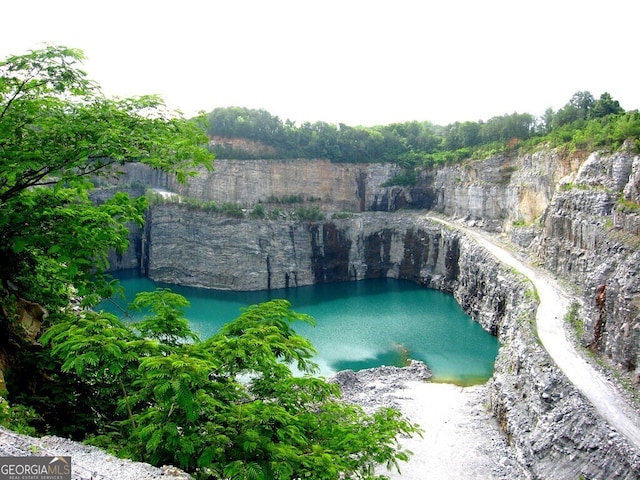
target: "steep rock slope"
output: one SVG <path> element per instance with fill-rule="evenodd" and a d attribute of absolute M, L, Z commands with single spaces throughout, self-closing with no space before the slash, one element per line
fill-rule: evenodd
<path fill-rule="evenodd" d="M 539 243 L 533 245 L 540 260 L 546 269 L 576 285 L 586 313 L 582 338 L 584 345 L 602 353 L 625 371 L 633 372 L 637 376 L 640 371 L 640 156 L 633 153 L 632 146 L 628 145 L 621 151 L 611 156 L 593 152 L 554 198 L 545 214 Z"/>
<path fill-rule="evenodd" d="M 616 153 L 542 151 L 532 154 L 498 156 L 472 163 L 423 172 L 417 185 L 410 187 L 381 187 L 398 169 L 348 165 L 314 167 L 291 162 L 276 171 L 267 161 L 218 163 L 218 171 L 195 190 L 182 190 L 165 177 L 153 179 L 154 172 L 128 172 L 128 181 L 148 182 L 151 187 L 170 190 L 205 201 L 232 202 L 250 187 L 253 196 L 243 206 L 250 209 L 258 201 L 297 192 L 309 180 L 308 198 L 319 198 L 327 212 L 344 211 L 357 212 L 340 219 L 312 222 L 229 219 L 178 203 L 152 206 L 145 234 L 141 236 L 137 257 L 152 279 L 215 288 L 245 289 L 274 288 L 384 276 L 408 279 L 453 293 L 464 308 L 503 342 L 491 389 L 491 407 L 522 459 L 536 478 L 638 478 L 638 454 L 620 435 L 609 427 L 566 379 L 538 343 L 531 324 L 535 297 L 527 283 L 454 232 L 427 222 L 420 213 L 388 213 L 403 207 L 429 209 L 492 231 L 504 232 L 551 272 L 571 283 L 583 305 L 584 328 L 583 343 L 611 358 L 624 371 L 638 374 L 638 298 L 639 196 L 640 160 L 630 145 Z M 335 176 L 335 183 L 322 183 L 328 174 Z"/>
<path fill-rule="evenodd" d="M 476 232 L 471 232 L 475 241 L 461 257 L 461 282 L 454 294 L 469 311 L 477 311 L 477 316 L 484 325 L 492 325 L 503 343 L 490 384 L 492 409 L 518 454 L 521 463 L 531 471 L 535 478 L 555 479 L 574 478 L 636 478 L 640 471 L 640 420 L 635 410 L 626 403 L 625 398 L 601 373 L 591 367 L 564 336 L 562 317 L 567 308 L 566 294 L 550 276 L 525 266 L 506 251 Z M 485 298 L 499 298 L 498 304 L 492 301 L 486 302 Z M 528 275 L 526 281 L 519 275 Z"/>
<path fill-rule="evenodd" d="M 431 287 L 447 289 L 446 285 L 454 276 L 458 252 L 455 240 L 441 236 L 440 229 L 419 222 L 420 215 L 409 213 L 374 213 L 358 214 L 346 219 L 317 222 L 230 219 L 181 205 L 159 205 L 150 210 L 146 236 L 144 270 L 149 277 L 157 281 L 209 288 L 241 290 L 275 289 L 313 284 L 385 277 L 410 279 Z"/>
<path fill-rule="evenodd" d="M 233 203 L 249 209 L 259 202 L 284 201 L 289 198 L 298 197 L 330 209 L 345 211 L 365 211 L 379 198 L 387 195 L 388 189 L 380 186 L 402 170 L 398 166 L 391 164 L 338 164 L 325 160 L 229 160 L 221 159 L 215 161 L 215 170 L 211 172 L 203 171 L 186 185 L 178 183 L 174 177 L 161 172 L 152 170 L 141 164 L 124 166 L 119 182 L 123 184 L 143 185 L 168 191 L 202 202 Z"/>

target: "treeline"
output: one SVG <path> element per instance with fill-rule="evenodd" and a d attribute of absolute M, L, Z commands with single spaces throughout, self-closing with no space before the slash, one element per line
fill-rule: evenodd
<path fill-rule="evenodd" d="M 545 139 L 559 144 L 583 139 L 587 130 L 597 143 L 618 143 L 626 136 L 640 136 L 640 120 L 636 111 L 627 113 L 609 93 L 603 93 L 597 101 L 588 91 L 581 91 L 574 94 L 567 104 L 556 112 L 549 108 L 541 118 L 527 113 L 513 113 L 494 117 L 486 121 L 455 122 L 445 126 L 436 125 L 426 121 L 412 121 L 372 127 L 350 126 L 341 123 L 336 125 L 320 121 L 314 123 L 306 122 L 299 125 L 290 120 L 282 120 L 266 111 L 239 107 L 217 108 L 209 114 L 208 134 L 214 137 L 249 139 L 271 147 L 271 153 L 255 152 L 235 148 L 224 142 L 211 146 L 218 158 L 326 158 L 336 162 L 395 162 L 407 166 L 428 165 L 468 158 L 476 153 L 491 154 L 524 142 Z"/>

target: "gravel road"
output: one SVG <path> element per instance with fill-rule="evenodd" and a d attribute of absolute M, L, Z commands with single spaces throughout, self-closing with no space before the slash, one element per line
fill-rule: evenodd
<path fill-rule="evenodd" d="M 554 361 L 567 377 L 590 401 L 604 420 L 632 443 L 636 448 L 640 449 L 640 417 L 614 384 L 598 370 L 588 363 L 583 354 L 577 350 L 567 336 L 564 319 L 570 303 L 569 298 L 555 279 L 543 272 L 526 265 L 501 246 L 488 234 L 474 230 L 430 216 L 431 219 L 462 231 L 471 237 L 505 264 L 519 271 L 530 279 L 539 294 L 540 302 L 536 317 L 536 326 L 541 343 Z"/>

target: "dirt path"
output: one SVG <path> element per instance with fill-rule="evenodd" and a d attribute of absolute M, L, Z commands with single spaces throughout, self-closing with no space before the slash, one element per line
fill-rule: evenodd
<path fill-rule="evenodd" d="M 554 279 L 549 275 L 525 265 L 506 250 L 494 242 L 488 234 L 480 232 L 433 217 L 429 218 L 466 233 L 505 264 L 517 270 L 528 277 L 534 285 L 540 297 L 540 304 L 537 311 L 536 322 L 539 337 L 544 347 L 558 366 L 574 385 L 589 399 L 603 419 L 631 442 L 636 448 L 640 449 L 640 417 L 619 392 L 615 386 L 597 370 L 590 365 L 568 339 L 564 326 L 564 318 L 570 303 L 569 298 Z"/>
<path fill-rule="evenodd" d="M 403 446 L 414 453 L 408 463 L 400 463 L 401 473 L 380 468 L 379 473 L 387 475 L 392 480 L 526 480 L 531 478 L 523 467 L 519 465 L 514 453 L 491 413 L 486 406 L 487 386 L 461 387 L 451 384 L 442 384 L 423 382 L 408 382 L 397 394 L 396 402 L 399 409 L 412 421 L 420 424 L 424 431 L 424 438 L 414 437 L 402 441 Z"/>
<path fill-rule="evenodd" d="M 380 367 L 366 370 L 338 372 L 333 378 L 341 387 L 344 400 L 358 404 L 371 413 L 381 407 L 396 407 L 411 421 L 419 424 L 424 432 L 423 436 L 404 437 L 399 440 L 403 447 L 413 452 L 409 462 L 400 462 L 401 473 L 380 466 L 376 471 L 394 480 L 527 480 L 531 478 L 526 468 L 519 464 L 515 451 L 509 444 L 487 404 L 488 384 L 466 387 L 462 387 L 451 384 L 424 382 L 429 376 L 428 368 L 422 362 L 413 362 L 409 367 Z"/>

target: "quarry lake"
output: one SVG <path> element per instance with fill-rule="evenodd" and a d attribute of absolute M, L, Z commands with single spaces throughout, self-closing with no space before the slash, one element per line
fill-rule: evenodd
<path fill-rule="evenodd" d="M 221 326 L 237 317 L 243 307 L 277 298 L 284 298 L 290 301 L 294 311 L 311 315 L 316 321 L 315 327 L 300 322 L 292 325 L 297 332 L 310 340 L 318 352 L 315 362 L 320 366 L 320 375 L 327 376 L 344 369 L 358 370 L 384 365 L 402 366 L 408 358 L 424 361 L 434 373 L 433 381 L 470 385 L 484 382 L 492 375 L 494 363 L 499 347 L 498 339 L 486 332 L 466 314 L 452 296 L 436 290 L 426 289 L 412 282 L 392 279 L 380 279 L 307 286 L 280 290 L 241 292 L 220 291 L 162 284 L 154 282 L 128 270 L 114 275 L 124 287 L 126 299 L 118 298 L 101 303 L 100 308 L 120 316 L 137 292 L 153 290 L 158 287 L 167 287 L 185 296 L 192 305 L 185 311 L 192 327 L 204 339 L 217 332 Z"/>

